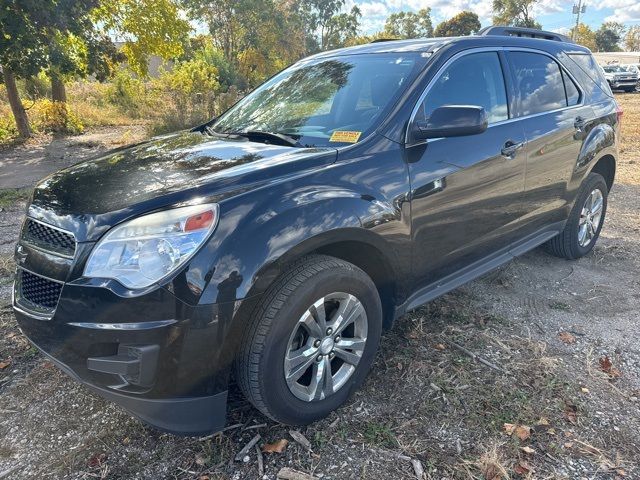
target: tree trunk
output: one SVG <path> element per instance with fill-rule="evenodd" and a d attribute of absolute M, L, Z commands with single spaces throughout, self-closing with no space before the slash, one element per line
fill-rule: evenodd
<path fill-rule="evenodd" d="M 14 74 L 7 68 L 3 66 L 3 75 L 9 101 L 20 138 L 29 138 L 31 135 L 31 130 L 26 112 L 19 97 L 19 93 L 17 87 Z"/>
<path fill-rule="evenodd" d="M 55 102 L 60 102 L 67 103 L 65 84 L 61 76 L 54 72 L 50 73 L 52 92 L 52 100 Z"/>

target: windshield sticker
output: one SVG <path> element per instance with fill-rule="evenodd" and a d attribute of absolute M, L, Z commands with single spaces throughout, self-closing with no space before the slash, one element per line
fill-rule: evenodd
<path fill-rule="evenodd" d="M 359 139 L 362 133 L 358 131 L 334 131 L 330 138 L 330 142 L 337 142 L 356 143 Z"/>

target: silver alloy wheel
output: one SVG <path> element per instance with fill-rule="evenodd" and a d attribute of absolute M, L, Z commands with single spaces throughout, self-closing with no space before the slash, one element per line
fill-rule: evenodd
<path fill-rule="evenodd" d="M 594 189 L 587 198 L 582 209 L 578 229 L 578 242 L 581 247 L 586 247 L 590 244 L 599 228 L 602 217 L 603 201 L 603 193 L 598 189 Z"/>
<path fill-rule="evenodd" d="M 309 402 L 322 400 L 333 394 L 343 387 L 354 372 L 363 354 L 367 340 L 368 326 L 367 317 L 363 304 L 353 295 L 341 292 L 334 292 L 319 299 L 311 305 L 299 319 L 289 339 L 284 361 L 284 374 L 289 389 L 299 399 Z"/>

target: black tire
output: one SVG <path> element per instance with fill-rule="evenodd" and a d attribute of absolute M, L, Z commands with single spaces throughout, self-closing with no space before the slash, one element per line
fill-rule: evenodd
<path fill-rule="evenodd" d="M 382 327 L 382 310 L 380 298 L 373 282 L 363 271 L 354 265 L 336 258 L 322 255 L 312 255 L 298 260 L 271 286 L 257 306 L 250 319 L 236 357 L 235 374 L 238 385 L 247 399 L 261 412 L 275 421 L 291 425 L 305 425 L 325 417 L 344 403 L 363 383 L 373 363 L 378 346 Z M 333 292 L 344 292 L 355 296 L 361 303 L 366 313 L 368 326 L 366 343 L 360 360 L 346 383 L 334 393 L 321 400 L 305 401 L 298 398 L 292 393 L 285 379 L 284 361 L 290 337 L 301 317 L 315 301 Z"/>
<path fill-rule="evenodd" d="M 636 87 L 628 87 L 624 89 L 625 92 L 630 93 L 634 92 L 636 91 Z"/>
<path fill-rule="evenodd" d="M 577 259 L 589 253 L 593 248 L 599 236 L 606 217 L 608 190 L 605 179 L 599 174 L 595 173 L 590 173 L 582 185 L 563 231 L 558 235 L 550 240 L 545 245 L 545 249 L 551 254 L 555 256 L 567 259 Z M 579 225 L 582 209 L 588 197 L 595 188 L 601 191 L 603 200 L 602 215 L 598 227 L 590 242 L 584 246 L 580 245 L 578 234 Z"/>

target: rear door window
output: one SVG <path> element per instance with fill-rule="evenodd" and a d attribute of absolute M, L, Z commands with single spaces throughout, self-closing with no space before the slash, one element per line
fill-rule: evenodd
<path fill-rule="evenodd" d="M 573 106 L 578 104 L 580 100 L 580 93 L 575 83 L 567 73 L 562 69 L 562 74 L 564 82 L 566 92 L 567 102 L 568 106 Z"/>
<path fill-rule="evenodd" d="M 559 109 L 567 106 L 567 99 L 561 70 L 557 62 L 545 55 L 528 52 L 513 51 L 509 53 L 509 60 L 514 76 L 515 85 L 519 98 L 517 116 L 525 116 Z"/>

